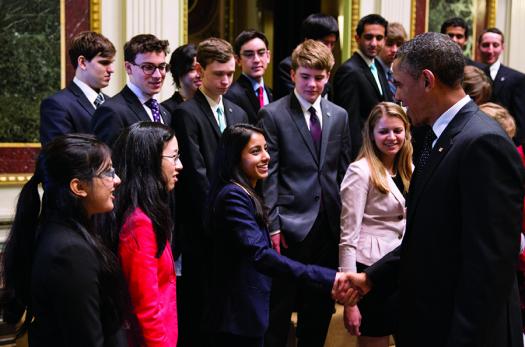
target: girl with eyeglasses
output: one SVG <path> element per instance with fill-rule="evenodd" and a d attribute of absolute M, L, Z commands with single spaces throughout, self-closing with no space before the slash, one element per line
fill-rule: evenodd
<path fill-rule="evenodd" d="M 118 251 L 130 298 L 131 310 L 128 322 L 130 327 L 129 336 L 130 345 L 151 346 L 177 346 L 178 328 L 176 293 L 176 277 L 171 245 L 173 226 L 169 205 L 169 192 L 173 190 L 177 181 L 177 177 L 182 168 L 178 153 L 178 142 L 172 130 L 163 124 L 150 122 L 140 122 L 129 127 L 118 138 L 114 146 L 114 160 L 117 171 L 121 174 L 123 181 L 118 193 L 115 212 L 117 226 L 120 230 Z"/>
<path fill-rule="evenodd" d="M 124 294 L 120 280 L 118 260 L 102 241 L 103 235 L 96 229 L 94 220 L 97 215 L 113 210 L 114 191 L 121 181 L 112 168 L 110 149 L 90 135 L 72 134 L 56 138 L 44 147 L 38 158 L 34 175 L 23 187 L 17 204 L 15 217 L 3 255 L 2 270 L 4 289 L 7 296 L 7 304 L 3 307 L 4 319 L 11 323 L 16 323 L 26 311 L 25 318 L 19 334 L 28 330 L 29 346 L 113 346 L 126 345 L 120 330 Z M 43 191 L 42 201 L 38 191 L 39 184 Z"/>

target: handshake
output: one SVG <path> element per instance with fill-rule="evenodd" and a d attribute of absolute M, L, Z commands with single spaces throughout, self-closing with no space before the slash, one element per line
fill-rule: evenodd
<path fill-rule="evenodd" d="M 366 273 L 338 272 L 336 275 L 332 290 L 332 298 L 342 305 L 348 305 L 352 306 L 356 305 L 359 300 L 371 290 L 372 285 L 368 279 Z"/>

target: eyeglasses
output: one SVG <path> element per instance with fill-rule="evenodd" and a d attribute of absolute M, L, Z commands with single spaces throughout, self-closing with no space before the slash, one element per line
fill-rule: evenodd
<path fill-rule="evenodd" d="M 116 175 L 116 172 L 114 168 L 112 167 L 110 167 L 110 168 L 104 171 L 97 175 L 97 177 L 105 178 L 109 178 L 114 179 Z"/>
<path fill-rule="evenodd" d="M 257 51 L 244 51 L 239 54 L 247 59 L 254 59 L 256 55 L 260 58 L 264 57 L 268 52 L 268 50 L 266 49 L 261 49 Z"/>
<path fill-rule="evenodd" d="M 180 159 L 180 152 L 177 153 L 177 154 L 169 156 L 170 155 L 162 155 L 162 158 L 167 158 L 172 159 L 174 164 L 176 164 L 179 159 Z"/>
<path fill-rule="evenodd" d="M 153 64 L 149 63 L 137 64 L 131 62 L 131 64 L 137 66 L 143 71 L 145 75 L 153 75 L 156 69 L 157 70 L 158 69 L 161 74 L 164 74 L 168 72 L 170 68 L 170 65 L 166 63 L 162 63 L 158 65 Z"/>

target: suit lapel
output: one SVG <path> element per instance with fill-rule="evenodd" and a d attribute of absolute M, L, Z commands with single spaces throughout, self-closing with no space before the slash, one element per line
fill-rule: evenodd
<path fill-rule="evenodd" d="M 194 98 L 201 109 L 206 118 L 214 132 L 218 139 L 221 135 L 220 129 L 217 122 L 212 110 L 206 98 L 202 92 L 198 89 L 195 94 Z M 223 97 L 223 104 L 225 99 Z"/>
<path fill-rule="evenodd" d="M 253 90 L 251 82 L 249 81 L 247 77 L 242 74 L 241 74 L 238 79 L 238 83 L 243 87 L 245 94 L 249 101 L 251 106 L 253 107 L 253 112 L 257 113 L 260 107 L 259 106 L 259 101 L 256 95 L 255 96 L 255 91 Z"/>
<path fill-rule="evenodd" d="M 122 91 L 122 95 L 126 100 L 130 109 L 133 111 L 139 120 L 140 121 L 151 121 L 150 117 L 149 116 L 138 98 L 131 90 L 127 85 L 126 85 Z"/>
<path fill-rule="evenodd" d="M 69 90 L 77 97 L 77 101 L 85 110 L 88 114 L 92 116 L 95 112 L 95 108 L 93 104 L 88 100 L 86 96 L 78 86 L 72 81 L 71 81 L 68 86 Z"/>
<path fill-rule="evenodd" d="M 233 125 L 237 123 L 238 123 L 234 114 L 234 110 L 230 101 L 223 97 L 222 99 L 225 113 L 226 123 L 227 126 Z"/>
<path fill-rule="evenodd" d="M 307 126 L 302 109 L 293 91 L 290 95 L 290 108 L 291 112 L 290 115 L 294 123 L 302 137 L 311 154 L 316 162 L 319 163 L 318 155 L 310 132 Z"/>
<path fill-rule="evenodd" d="M 330 139 L 330 137 L 332 126 L 332 115 L 331 113 L 332 109 L 328 102 L 322 98 L 321 100 L 322 122 L 322 133 L 320 153 L 320 159 L 321 167 L 325 159 L 327 148 L 328 143 Z"/>
<path fill-rule="evenodd" d="M 432 150 L 428 163 L 420 177 L 417 177 L 416 186 L 414 190 L 409 193 L 408 206 L 410 205 L 408 219 L 413 215 L 419 199 L 425 189 L 426 185 L 432 176 L 439 164 L 453 145 L 455 136 L 460 132 L 471 118 L 474 111 L 475 113 L 476 106 L 473 101 L 471 101 L 461 109 L 455 116 L 445 129 L 439 138 Z"/>
<path fill-rule="evenodd" d="M 405 203 L 405 199 L 402 193 L 397 186 L 394 181 L 392 177 L 388 174 L 387 173 L 387 178 L 390 189 L 390 190 L 395 198 L 400 204 L 404 209 Z"/>
<path fill-rule="evenodd" d="M 353 53 L 357 55 L 361 64 L 361 67 L 364 75 L 370 83 L 372 87 L 376 92 L 377 95 L 381 97 L 381 94 L 378 87 L 374 77 L 369 67 L 363 59 L 358 53 Z M 378 73 L 379 75 L 379 70 Z"/>

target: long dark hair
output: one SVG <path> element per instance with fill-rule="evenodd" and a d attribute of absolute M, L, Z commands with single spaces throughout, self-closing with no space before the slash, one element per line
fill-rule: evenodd
<path fill-rule="evenodd" d="M 25 321 L 19 333 L 24 333 L 32 319 L 30 284 L 37 233 L 44 229 L 38 228 L 51 219 L 56 220 L 69 226 L 83 237 L 99 257 L 101 266 L 101 291 L 107 304 L 105 313 L 111 313 L 111 320 L 120 319 L 120 312 L 122 305 L 119 282 L 120 274 L 118 261 L 116 257 L 102 241 L 100 234 L 93 226 L 92 219 L 87 214 L 81 198 L 74 194 L 69 187 L 70 182 L 75 178 L 89 182 L 110 166 L 110 149 L 92 135 L 72 134 L 56 138 L 43 148 L 37 160 L 35 173 L 22 189 L 18 201 L 14 221 L 4 251 L 2 265 L 3 283 L 8 295 L 8 302 L 4 308 L 5 319 L 12 324 L 19 321 L 24 311 L 27 310 Z M 41 202 L 38 190 L 39 183 L 42 185 L 43 195 Z"/>
<path fill-rule="evenodd" d="M 173 226 L 169 204 L 169 195 L 161 169 L 162 163 L 162 155 L 165 144 L 175 137 L 174 132 L 168 127 L 160 123 L 148 122 L 140 122 L 130 126 L 119 136 L 114 145 L 113 158 L 113 163 L 123 182 L 117 193 L 115 213 L 117 226 L 121 229 L 126 219 L 135 209 L 139 208 L 151 219 L 156 237 L 157 248 L 156 257 L 160 257 L 167 243 L 171 238 Z"/>
<path fill-rule="evenodd" d="M 217 195 L 223 186 L 233 182 L 241 186 L 248 192 L 255 204 L 257 222 L 266 226 L 268 222 L 267 214 L 262 197 L 262 190 L 260 182 L 258 181 L 254 189 L 245 174 L 240 168 L 241 158 L 241 153 L 250 140 L 251 137 L 255 132 L 265 136 L 263 130 L 250 124 L 237 124 L 226 128 L 222 135 L 220 145 L 217 151 L 216 159 L 215 163 L 216 167 L 216 176 L 212 181 L 209 202 L 211 211 Z"/>

